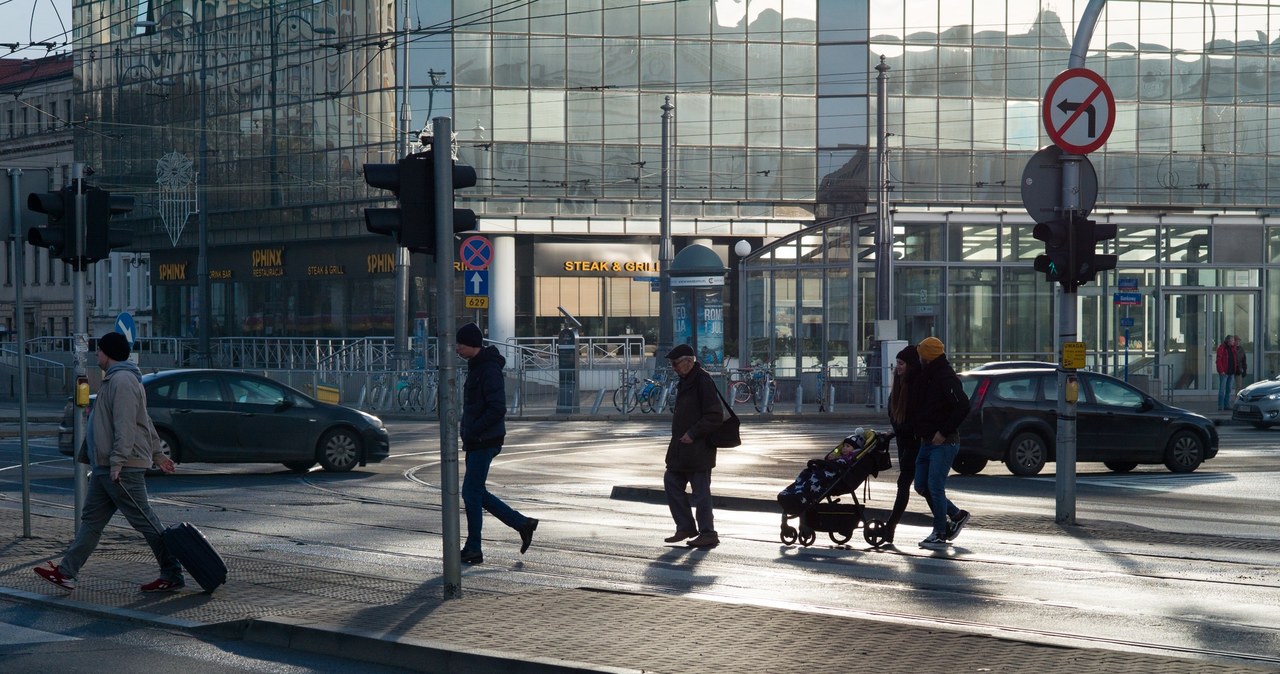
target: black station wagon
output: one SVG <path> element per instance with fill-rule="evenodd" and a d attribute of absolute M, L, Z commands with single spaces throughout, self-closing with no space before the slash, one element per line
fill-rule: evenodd
<path fill-rule="evenodd" d="M 1163 403 L 1124 382 L 1103 374 L 1080 371 L 1077 411 L 1077 462 L 1101 462 L 1115 472 L 1129 472 L 1141 464 L 1162 464 L 1175 473 L 1193 472 L 1202 462 L 1217 455 L 1219 438 L 1212 421 L 1201 415 Z M 991 461 L 1002 461 L 1014 475 L 1028 476 L 1038 474 L 1047 462 L 1055 461 L 1057 427 L 1057 371 L 1049 367 L 974 370 L 959 374 L 962 384 L 971 401 L 971 411 L 960 429 L 961 450 L 952 467 L 960 474 L 977 474 Z"/>

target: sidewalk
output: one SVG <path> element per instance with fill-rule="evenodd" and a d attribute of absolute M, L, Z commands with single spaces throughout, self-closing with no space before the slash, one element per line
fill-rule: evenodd
<path fill-rule="evenodd" d="M 743 674 L 784 671 L 832 672 L 867 668 L 909 674 L 937 671 L 1083 673 L 1143 672 L 1200 673 L 1271 671 L 1145 654 L 1025 642 L 1004 637 L 848 617 L 824 615 L 671 596 L 617 592 L 590 588 L 550 589 L 518 584 L 496 564 L 464 568 L 463 598 L 444 601 L 438 564 L 427 578 L 400 567 L 360 559 L 325 557 L 324 566 L 300 562 L 286 552 L 224 542 L 219 545 L 231 571 L 228 584 L 209 596 L 192 589 L 165 595 L 143 595 L 136 586 L 154 574 L 154 564 L 138 536 L 123 523 L 109 529 L 77 589 L 68 594 L 38 579 L 30 568 L 58 556 L 73 534 L 70 518 L 32 515 L 33 539 L 22 538 L 21 510 L 2 507 L 0 517 L 0 596 L 114 618 L 247 640 L 427 672 L 478 674 L 484 672 L 731 672 Z"/>

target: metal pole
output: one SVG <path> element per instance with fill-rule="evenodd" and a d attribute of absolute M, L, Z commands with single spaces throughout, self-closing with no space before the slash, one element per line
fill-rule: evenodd
<path fill-rule="evenodd" d="M 876 248 L 876 308 L 877 320 L 889 320 L 893 319 L 892 296 L 892 228 L 889 209 L 887 151 L 886 147 L 887 135 L 886 125 L 887 105 L 887 72 L 891 69 L 885 62 L 885 57 L 881 55 L 881 62 L 874 68 L 878 71 L 877 82 L 877 130 L 878 202 L 877 206 L 878 224 L 875 244 Z"/>
<path fill-rule="evenodd" d="M 411 253 L 407 248 L 397 246 L 395 274 L 396 301 L 394 313 L 394 344 L 397 369 L 406 370 L 410 361 L 409 342 L 409 304 Z M 412 119 L 409 97 L 410 80 L 409 75 L 410 62 L 408 46 L 409 2 L 405 0 L 400 3 L 403 7 L 400 26 L 402 94 L 401 109 L 398 127 L 395 131 L 396 143 L 395 151 L 397 160 L 408 155 L 408 136 Z"/>
<path fill-rule="evenodd" d="M 1059 396 L 1057 430 L 1058 434 L 1055 479 L 1056 510 L 1055 521 L 1060 524 L 1075 524 L 1077 434 L 1075 397 L 1068 395 L 1068 385 L 1077 386 L 1075 374 L 1059 366 L 1058 381 Z M 1080 206 L 1079 193 L 1081 156 L 1063 153 L 1062 158 L 1062 201 L 1064 214 L 1071 223 L 1069 230 L 1071 239 L 1075 238 L 1075 222 Z M 1084 66 L 1089 43 L 1098 19 L 1105 4 L 1105 0 L 1091 0 L 1082 15 L 1072 47 L 1068 65 L 1073 68 Z M 1061 360 L 1064 343 L 1077 341 L 1078 329 L 1077 322 L 1078 300 L 1077 287 L 1065 287 L 1059 301 L 1059 328 L 1058 353 Z M 1075 251 L 1074 241 L 1070 241 L 1070 250 Z"/>
<path fill-rule="evenodd" d="M 209 234 L 207 193 L 209 177 L 208 164 L 208 152 L 207 59 L 204 16 L 202 10 L 202 17 L 195 23 L 200 61 L 199 82 L 200 129 L 197 203 L 199 235 L 197 272 L 199 301 L 198 347 L 201 364 L 205 367 L 213 367 L 210 343 L 212 317 L 208 254 Z"/>
<path fill-rule="evenodd" d="M 441 460 L 442 530 L 444 561 L 444 595 L 446 599 L 462 597 L 460 546 L 458 441 L 457 366 L 454 354 L 456 321 L 454 294 L 453 203 L 451 140 L 452 134 L 450 117 L 438 117 L 433 120 L 432 145 L 436 201 L 435 205 L 436 239 L 437 335 L 439 371 L 439 425 Z"/>
<path fill-rule="evenodd" d="M 671 96 L 666 96 L 662 106 L 661 147 L 661 189 L 659 272 L 659 328 L 656 360 L 665 356 L 672 349 L 674 339 L 673 318 L 674 313 L 670 269 L 674 255 L 671 237 L 669 160 L 670 148 L 670 128 L 674 106 L 670 103 Z"/>
<path fill-rule="evenodd" d="M 11 204 L 11 218 L 14 242 L 12 260 L 15 277 L 15 296 L 16 330 L 19 365 L 18 372 L 19 432 L 22 474 L 23 537 L 31 538 L 30 450 L 27 431 L 28 417 L 28 366 L 26 350 L 24 290 L 25 280 L 25 255 L 26 237 L 23 222 L 20 196 L 23 171 L 19 169 L 9 169 Z"/>
<path fill-rule="evenodd" d="M 86 272 L 83 264 L 78 261 L 73 264 L 73 318 L 75 325 L 74 345 L 73 384 L 87 375 L 87 350 L 80 350 L 81 344 L 87 348 L 88 336 L 86 305 Z M 72 165 L 72 177 L 75 188 L 76 230 L 75 250 L 83 252 L 85 239 L 85 207 L 83 191 L 83 164 L 75 161 Z M 87 466 L 76 461 L 72 461 L 74 496 L 74 514 L 76 523 L 80 522 L 87 494 Z M 74 425 L 73 450 L 77 451 L 86 438 L 85 416 L 76 408 L 73 414 Z"/>
<path fill-rule="evenodd" d="M 271 70 L 269 79 L 270 89 L 271 124 L 270 131 L 270 176 L 271 202 L 272 206 L 279 205 L 278 183 L 277 108 L 277 72 L 278 68 L 277 45 L 276 3 L 271 1 L 270 7 L 271 41 Z"/>

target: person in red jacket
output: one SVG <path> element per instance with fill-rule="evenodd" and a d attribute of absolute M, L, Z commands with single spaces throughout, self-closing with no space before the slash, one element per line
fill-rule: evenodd
<path fill-rule="evenodd" d="M 1243 373 L 1244 362 L 1243 355 L 1239 347 L 1237 338 L 1232 335 L 1227 335 L 1223 339 L 1216 352 L 1216 369 L 1219 375 L 1218 410 L 1229 410 L 1231 406 L 1231 399 L 1234 393 L 1236 376 Z"/>

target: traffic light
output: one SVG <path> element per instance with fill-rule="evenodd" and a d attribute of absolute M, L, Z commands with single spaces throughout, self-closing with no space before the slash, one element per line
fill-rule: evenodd
<path fill-rule="evenodd" d="M 84 259 L 85 263 L 91 263 L 108 257 L 112 249 L 125 247 L 132 244 L 133 232 L 131 227 L 110 227 L 110 216 L 132 212 L 134 205 L 134 197 L 125 195 L 113 195 L 108 192 L 92 186 L 86 193 L 86 239 Z"/>
<path fill-rule="evenodd" d="M 1098 272 L 1115 269 L 1117 264 L 1117 256 L 1112 254 L 1100 254 L 1096 251 L 1098 243 L 1115 238 L 1117 234 L 1116 224 L 1098 223 L 1092 220 L 1082 219 L 1076 221 L 1076 227 L 1074 243 L 1076 272 L 1074 280 L 1077 286 L 1094 281 Z"/>
<path fill-rule="evenodd" d="M 76 263 L 81 256 L 78 249 L 79 239 L 77 235 L 77 212 L 75 204 L 76 193 L 74 186 L 66 186 L 57 192 L 51 193 L 30 193 L 28 197 L 28 210 L 47 215 L 47 226 L 28 228 L 27 239 L 31 245 L 49 249 L 51 255 L 69 263 Z"/>
<path fill-rule="evenodd" d="M 436 227 L 435 210 L 436 200 L 434 158 L 431 150 L 400 159 L 396 164 L 364 164 L 365 180 L 370 186 L 391 191 L 397 196 L 399 208 L 365 208 L 366 229 L 372 233 L 395 237 L 398 244 L 412 251 L 434 255 L 436 247 Z M 452 173 L 454 190 L 476 185 L 476 173 L 472 167 L 454 162 Z M 454 209 L 452 232 L 457 233 L 475 229 L 476 219 L 474 212 L 468 209 Z"/>
<path fill-rule="evenodd" d="M 427 192 L 430 188 L 430 161 L 423 159 L 421 155 L 411 155 L 400 160 L 395 164 L 364 164 L 365 181 L 372 187 L 389 190 L 398 197 L 399 208 L 365 208 L 366 228 L 368 232 L 394 237 L 398 244 L 414 250 L 424 249 L 420 242 L 421 232 L 429 230 L 432 213 L 429 208 Z"/>
<path fill-rule="evenodd" d="M 1074 278 L 1071 256 L 1069 219 L 1056 219 L 1034 225 L 1033 234 L 1034 238 L 1045 242 L 1045 253 L 1037 256 L 1034 262 L 1034 270 L 1046 273 L 1046 280 L 1051 282 L 1056 281 L 1060 283 L 1066 288 L 1074 288 L 1071 284 Z"/>

